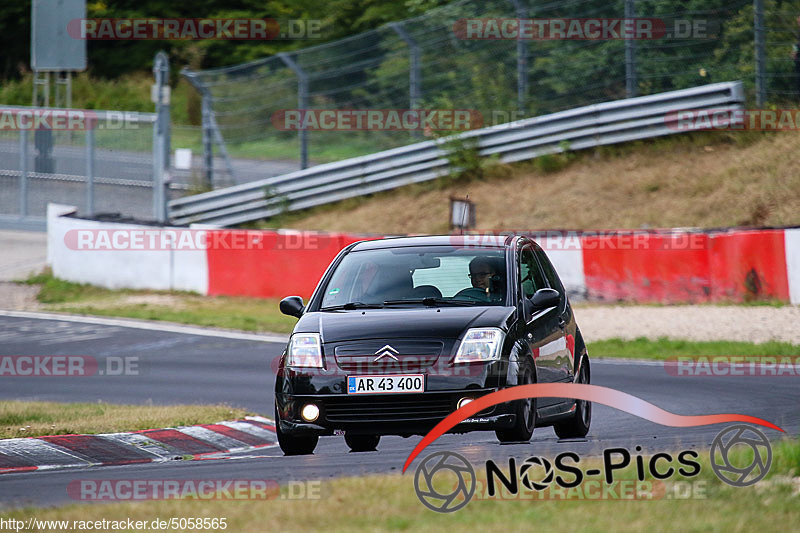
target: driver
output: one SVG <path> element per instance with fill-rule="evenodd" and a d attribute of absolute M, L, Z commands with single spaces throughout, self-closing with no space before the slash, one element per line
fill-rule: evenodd
<path fill-rule="evenodd" d="M 469 265 L 469 277 L 471 282 L 472 288 L 462 290 L 456 297 L 460 296 L 483 301 L 492 301 L 504 298 L 505 296 L 502 284 L 502 274 L 493 258 L 479 256 L 472 259 Z"/>
<path fill-rule="evenodd" d="M 491 288 L 492 277 L 499 275 L 491 261 L 487 258 L 483 257 L 476 257 L 469 263 L 469 276 L 471 281 L 472 287 L 483 290 L 488 294 Z"/>

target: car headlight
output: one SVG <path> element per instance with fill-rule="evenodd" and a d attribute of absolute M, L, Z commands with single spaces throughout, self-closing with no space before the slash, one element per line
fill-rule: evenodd
<path fill-rule="evenodd" d="M 316 333 L 298 333 L 291 336 L 287 353 L 286 366 L 293 367 L 302 367 L 323 368 L 320 334 Z"/>
<path fill-rule="evenodd" d="M 467 331 L 462 340 L 455 357 L 454 363 L 469 363 L 476 362 L 495 361 L 500 359 L 504 335 L 503 331 L 498 328 L 472 328 Z"/>

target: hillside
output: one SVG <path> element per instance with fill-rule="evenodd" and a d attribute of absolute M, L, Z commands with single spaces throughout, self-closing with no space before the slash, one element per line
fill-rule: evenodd
<path fill-rule="evenodd" d="M 492 167 L 482 179 L 474 179 L 460 185 L 442 180 L 436 183 L 418 185 L 271 219 L 266 225 L 303 229 L 388 233 L 439 233 L 448 231 L 448 197 L 468 195 L 477 205 L 477 225 L 479 229 L 542 229 L 547 228 L 590 229 L 661 227 L 711 227 L 741 225 L 800 225 L 800 134 L 793 132 L 751 134 L 712 132 L 580 152 L 568 158 Z M 552 166 L 563 167 L 558 170 L 542 171 Z"/>

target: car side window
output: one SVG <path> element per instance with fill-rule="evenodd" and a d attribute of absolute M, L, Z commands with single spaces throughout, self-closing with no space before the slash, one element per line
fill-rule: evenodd
<path fill-rule="evenodd" d="M 536 291 L 547 286 L 540 270 L 533 252 L 530 246 L 526 246 L 521 249 L 519 259 L 519 265 L 520 281 L 523 294 L 527 297 L 532 297 Z"/>
<path fill-rule="evenodd" d="M 564 293 L 564 288 L 552 264 L 549 260 L 544 251 L 537 248 L 536 255 L 538 258 L 547 279 L 550 287 L 558 291 L 563 297 Z"/>

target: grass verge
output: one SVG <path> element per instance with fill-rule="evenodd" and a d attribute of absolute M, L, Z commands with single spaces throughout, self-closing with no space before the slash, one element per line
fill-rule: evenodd
<path fill-rule="evenodd" d="M 242 409 L 219 405 L 183 405 L 161 406 L 149 405 L 139 406 L 119 405 L 104 403 L 69 403 L 14 401 L 0 401 L 0 438 L 34 437 L 47 435 L 108 433 L 190 425 L 214 423 L 224 420 L 240 419 L 250 413 Z"/>
<path fill-rule="evenodd" d="M 597 341 L 587 343 L 587 350 L 592 358 L 605 357 L 661 360 L 681 356 L 800 356 L 800 345 L 774 341 L 758 344 L 749 342 L 727 341 L 699 341 L 677 340 L 662 338 L 653 340 L 642 337 L 632 340 L 625 340 L 617 338 Z"/>
<path fill-rule="evenodd" d="M 767 478 L 748 488 L 735 488 L 722 484 L 711 471 L 706 452 L 700 452 L 701 473 L 691 481 L 702 482 L 703 491 L 692 491 L 692 498 L 679 501 L 667 498 L 648 500 L 550 500 L 524 499 L 505 501 L 490 499 L 472 501 L 461 510 L 448 514 L 439 514 L 425 508 L 417 499 L 413 486 L 413 467 L 404 475 L 387 475 L 338 479 L 322 483 L 318 499 L 291 499 L 285 487 L 281 493 L 283 497 L 265 501 L 180 500 L 109 504 L 89 507 L 77 504 L 46 510 L 21 509 L 7 513 L 8 517 L 26 521 L 31 515 L 40 520 L 144 520 L 149 524 L 155 518 L 168 520 L 172 517 L 225 518 L 230 531 L 373 531 L 485 531 L 494 529 L 528 531 L 546 531 L 560 529 L 567 519 L 573 531 L 733 532 L 786 530 L 793 523 L 800 523 L 799 491 L 800 443 L 795 439 L 773 444 L 773 465 Z M 633 470 L 628 470 L 618 478 L 633 479 Z"/>
<path fill-rule="evenodd" d="M 27 278 L 24 283 L 41 287 L 36 299 L 44 305 L 45 310 L 83 314 L 165 321 L 203 326 L 251 331 L 290 333 L 297 319 L 279 313 L 278 300 L 245 297 L 207 296 L 186 292 L 128 290 L 110 290 L 90 285 L 68 282 L 54 277 L 49 271 Z"/>

